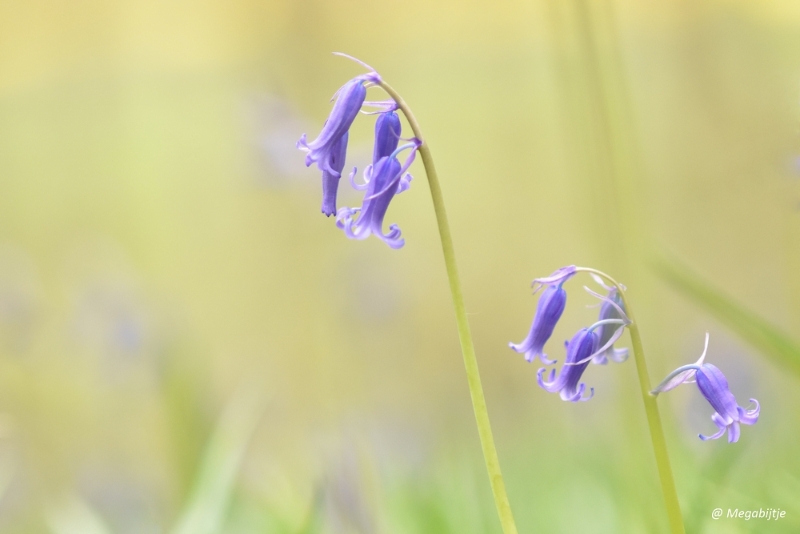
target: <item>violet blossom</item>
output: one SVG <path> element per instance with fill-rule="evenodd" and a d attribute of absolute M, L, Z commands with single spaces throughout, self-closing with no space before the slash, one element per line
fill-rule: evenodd
<path fill-rule="evenodd" d="M 330 167 L 336 172 L 331 172 L 327 168 L 323 169 L 322 180 L 322 185 L 323 195 L 321 212 L 327 216 L 332 215 L 336 213 L 336 202 L 339 182 L 345 162 L 349 133 L 345 132 L 333 145 L 330 154 L 329 161 Z"/>
<path fill-rule="evenodd" d="M 627 360 L 629 352 L 627 348 L 619 349 L 615 349 L 612 341 L 609 345 L 609 342 L 619 328 L 613 323 L 605 323 L 600 328 L 598 332 L 599 336 L 599 342 L 601 347 L 608 346 L 594 357 L 592 363 L 602 365 L 606 365 L 609 359 L 617 363 L 621 363 Z M 602 321 L 608 319 L 622 319 L 625 309 L 624 302 L 616 287 L 606 285 L 599 277 L 593 275 L 594 280 L 604 287 L 608 292 L 606 297 L 600 306 L 598 321 Z M 591 294 L 603 298 L 589 290 Z"/>
<path fill-rule="evenodd" d="M 592 398 L 595 389 L 591 387 L 590 394 L 584 398 L 585 384 L 579 384 L 580 378 L 590 362 L 595 361 L 598 355 L 604 353 L 620 336 L 624 329 L 630 322 L 626 315 L 620 309 L 620 317 L 603 319 L 586 328 L 581 329 L 569 342 L 565 343 L 567 355 L 558 378 L 555 378 L 556 370 L 551 370 L 550 377 L 546 382 L 543 378 L 546 368 L 539 368 L 537 375 L 537 382 L 545 390 L 552 393 L 559 392 L 562 399 L 569 402 L 587 401 Z M 595 331 L 611 325 L 617 325 L 617 329 L 603 345 L 601 345 L 601 334 Z M 599 298 L 607 300 L 603 297 Z"/>
<path fill-rule="evenodd" d="M 509 347 L 516 352 L 524 354 L 526 361 L 531 362 L 538 356 L 545 365 L 555 364 L 556 360 L 550 360 L 543 351 L 546 343 L 552 335 L 553 331 L 565 308 L 567 295 L 562 285 L 577 272 L 575 265 L 557 269 L 551 276 L 535 279 L 532 284 L 534 288 L 534 294 L 546 286 L 538 302 L 532 325 L 526 338 L 518 344 L 510 342 Z"/>
<path fill-rule="evenodd" d="M 362 240 L 373 234 L 395 249 L 401 248 L 405 242 L 397 225 L 391 223 L 388 233 L 383 234 L 383 221 L 389 205 L 394 196 L 408 189 L 410 185 L 411 176 L 405 172 L 413 161 L 417 150 L 420 145 L 419 140 L 413 139 L 411 143 L 406 144 L 396 149 L 388 156 L 381 157 L 374 165 L 369 173 L 365 172 L 366 185 L 357 186 L 353 180 L 355 172 L 351 174 L 351 181 L 356 188 L 366 190 L 361 208 L 340 208 L 337 213 L 337 227 L 343 230 L 348 238 Z M 411 152 L 402 166 L 396 157 L 400 152 L 409 148 Z"/>
<path fill-rule="evenodd" d="M 595 390 L 591 387 L 589 396 L 583 396 L 586 387 L 585 383 L 579 383 L 582 375 L 597 350 L 599 339 L 598 335 L 592 327 L 579 330 L 567 344 L 567 351 L 566 360 L 557 379 L 555 375 L 557 370 L 552 369 L 548 381 L 542 379 L 547 368 L 539 368 L 537 375 L 537 382 L 545 390 L 552 393 L 558 392 L 563 400 L 572 402 L 587 401 L 591 399 Z"/>
<path fill-rule="evenodd" d="M 548 286 L 542 293 L 539 299 L 531 327 L 527 336 L 521 343 L 517 344 L 510 342 L 509 347 L 516 352 L 524 355 L 526 361 L 531 362 L 539 357 L 544 364 L 549 365 L 557 362 L 548 358 L 544 351 L 544 346 L 552 335 L 553 331 L 565 308 L 567 296 L 566 291 L 562 288 L 563 280 L 557 284 Z"/>
<path fill-rule="evenodd" d="M 306 152 L 305 165 L 310 166 L 315 163 L 323 173 L 323 195 L 322 210 L 328 217 L 336 211 L 336 194 L 338 186 L 338 179 L 341 175 L 344 164 L 347 142 L 347 133 L 365 101 L 367 85 L 380 83 L 380 76 L 373 71 L 350 80 L 333 95 L 336 101 L 330 114 L 317 138 L 309 142 L 305 133 L 297 143 L 297 147 Z"/>
<path fill-rule="evenodd" d="M 372 163 L 364 170 L 364 174 L 366 183 L 362 184 L 357 184 L 354 179 L 357 169 L 354 168 L 350 176 L 350 182 L 353 187 L 358 190 L 366 190 L 374 167 L 381 158 L 390 156 L 397 148 L 401 137 L 402 128 L 399 117 L 393 108 L 389 107 L 389 101 L 385 102 L 374 102 L 364 103 L 374 106 L 385 106 L 388 111 L 382 112 L 371 112 L 366 114 L 372 114 L 379 113 L 375 128 L 375 138 Z"/>
<path fill-rule="evenodd" d="M 740 424 L 752 425 L 757 422 L 760 411 L 760 405 L 756 399 L 749 399 L 756 407 L 747 410 L 739 405 L 730 390 L 726 377 L 716 366 L 704 362 L 708 346 L 708 334 L 706 334 L 705 348 L 700 358 L 693 364 L 680 367 L 668 375 L 660 385 L 650 393 L 655 395 L 672 389 L 683 383 L 696 383 L 701 393 L 715 411 L 711 418 L 719 430 L 715 434 L 708 436 L 698 435 L 702 441 L 721 438 L 727 431 L 729 444 L 738 441 L 740 434 Z"/>
<path fill-rule="evenodd" d="M 398 114 L 393 109 L 389 111 L 379 113 L 375 127 L 375 138 L 372 163 L 375 164 L 383 157 L 389 157 L 397 148 L 401 137 L 402 127 Z"/>

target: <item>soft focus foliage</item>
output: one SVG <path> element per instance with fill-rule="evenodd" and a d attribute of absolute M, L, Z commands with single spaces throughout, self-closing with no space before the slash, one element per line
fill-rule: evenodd
<path fill-rule="evenodd" d="M 528 328 L 536 303 L 528 282 L 565 264 L 593 265 L 624 283 L 642 330 L 653 383 L 697 354 L 707 329 L 714 339 L 709 356 L 724 371 L 737 398 L 758 397 L 764 412 L 737 444 L 699 441 L 695 434 L 714 432 L 705 401 L 687 387 L 659 399 L 687 526 L 693 532 L 796 532 L 800 530 L 799 379 L 790 354 L 746 332 L 776 333 L 792 347 L 800 340 L 800 134 L 800 4 L 794 0 L 589 0 L 492 3 L 238 0 L 201 2 L 0 0 L 0 531 L 7 533 L 482 533 L 499 531 L 478 444 L 430 200 L 420 164 L 414 164 L 415 186 L 392 202 L 388 218 L 401 222 L 407 246 L 393 251 L 378 240 L 350 241 L 320 212 L 320 172 L 306 168 L 295 143 L 302 132 L 319 132 L 336 88 L 363 70 L 330 52 L 345 51 L 373 65 L 410 103 L 427 136 L 442 180 L 497 446 L 520 532 L 665 533 L 666 522 L 633 364 L 589 367 L 583 377 L 596 388 L 591 402 L 568 404 L 536 387 L 536 370 L 506 346 Z M 562 342 L 596 317 L 591 297 L 575 291 L 546 351 L 563 362 Z M 788 517 L 773 524 L 709 519 L 713 508 L 783 508 Z M 350 135 L 347 168 L 370 163 L 373 118 L 358 117 Z M 673 258 L 697 276 L 670 280 L 694 297 L 687 300 L 652 269 L 655 256 Z M 343 183 L 338 204 L 355 207 L 360 197 Z M 740 334 L 736 322 L 750 316 L 760 322 Z"/>

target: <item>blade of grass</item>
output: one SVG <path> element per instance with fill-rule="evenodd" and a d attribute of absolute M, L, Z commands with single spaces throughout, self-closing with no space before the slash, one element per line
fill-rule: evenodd
<path fill-rule="evenodd" d="M 659 258 L 653 264 L 654 271 L 674 288 L 710 313 L 736 333 L 744 340 L 780 366 L 791 371 L 800 377 L 800 345 L 796 340 L 710 284 L 677 261 L 665 258 Z"/>
<path fill-rule="evenodd" d="M 221 532 L 234 490 L 236 478 L 246 450 L 263 412 L 264 400 L 257 392 L 250 390 L 243 390 L 235 394 L 226 407 L 206 447 L 189 500 L 172 534 L 215 534 Z"/>
<path fill-rule="evenodd" d="M 47 525 L 53 534 L 111 534 L 111 531 L 102 518 L 84 501 L 73 495 L 52 505 L 47 511 L 46 518 Z"/>

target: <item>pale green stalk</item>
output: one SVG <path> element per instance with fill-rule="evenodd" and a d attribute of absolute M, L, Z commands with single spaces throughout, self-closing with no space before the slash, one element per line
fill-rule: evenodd
<path fill-rule="evenodd" d="M 673 475 L 670 464 L 665 437 L 655 396 L 650 393 L 652 389 L 647 370 L 643 347 L 639 330 L 626 297 L 624 287 L 606 274 L 600 271 L 590 268 L 578 267 L 579 271 L 594 273 L 604 278 L 615 286 L 623 301 L 625 311 L 630 321 L 628 327 L 642 396 L 644 404 L 656 460 L 657 467 L 672 534 L 685 534 L 684 526 Z"/>
<path fill-rule="evenodd" d="M 427 175 L 437 221 L 456 318 L 458 333 L 467 374 L 469 388 L 483 452 L 495 502 L 504 534 L 516 534 L 517 532 L 507 495 L 493 438 L 485 399 L 481 383 L 477 361 L 471 336 L 457 268 L 451 234 L 440 186 L 429 147 L 422 135 L 418 124 L 409 107 L 396 91 L 382 80 L 379 85 L 393 98 L 408 121 L 416 138 L 420 141 L 419 153 Z"/>

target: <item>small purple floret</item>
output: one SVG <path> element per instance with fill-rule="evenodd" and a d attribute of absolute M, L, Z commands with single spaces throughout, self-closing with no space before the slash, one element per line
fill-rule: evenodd
<path fill-rule="evenodd" d="M 546 343 L 552 335 L 553 331 L 565 308 L 567 296 L 566 292 L 560 284 L 549 286 L 540 296 L 533 322 L 527 337 L 520 344 L 509 343 L 509 347 L 516 352 L 524 354 L 526 361 L 531 362 L 538 356 L 545 365 L 555 364 L 555 360 L 550 360 L 543 351 Z"/>
<path fill-rule="evenodd" d="M 321 212 L 327 216 L 336 214 L 336 204 L 338 185 L 345 162 L 349 133 L 345 132 L 334 144 L 330 153 L 330 166 L 335 172 L 331 172 L 323 169 L 322 182 L 323 195 Z"/>
<path fill-rule="evenodd" d="M 696 373 L 696 382 L 701 393 L 716 411 L 712 416 L 712 421 L 718 426 L 718 432 L 710 436 L 698 435 L 703 440 L 718 439 L 728 432 L 728 442 L 733 443 L 739 440 L 740 433 L 740 423 L 751 425 L 757 422 L 760 411 L 759 403 L 754 399 L 749 400 L 757 406 L 752 410 L 746 410 L 737 404 L 736 399 L 730 391 L 726 378 L 718 368 L 711 364 L 702 364 Z"/>
<path fill-rule="evenodd" d="M 341 173 L 345 163 L 348 131 L 365 101 L 368 83 L 380 82 L 379 76 L 374 72 L 359 76 L 349 81 L 337 91 L 335 95 L 336 101 L 330 114 L 317 138 L 309 142 L 303 133 L 296 147 L 306 152 L 305 165 L 310 166 L 315 163 L 323 173 L 323 202 L 322 209 L 323 213 L 329 216 L 336 212 L 336 194 Z"/>
<path fill-rule="evenodd" d="M 335 170 L 331 165 L 331 158 L 333 147 L 342 136 L 348 131 L 361 108 L 366 96 L 365 78 L 359 77 L 348 82 L 338 91 L 336 101 L 329 116 L 317 138 L 308 143 L 306 134 L 303 134 L 296 146 L 307 153 L 305 161 L 307 167 L 316 163 L 321 170 L 336 174 Z"/>
<path fill-rule="evenodd" d="M 537 382 L 545 390 L 552 393 L 558 392 L 563 400 L 572 402 L 587 401 L 591 399 L 594 393 L 594 389 L 590 388 L 590 395 L 583 397 L 586 387 L 585 383 L 579 383 L 583 372 L 590 363 L 592 354 L 597 350 L 599 341 L 598 335 L 591 329 L 583 328 L 576 333 L 567 345 L 567 354 L 565 364 L 561 369 L 559 376 L 555 378 L 556 370 L 552 369 L 548 381 L 543 378 L 546 368 L 539 368 L 537 375 Z"/>
<path fill-rule="evenodd" d="M 337 227 L 343 230 L 348 238 L 362 240 L 373 234 L 380 238 L 392 248 L 397 249 L 402 247 L 405 242 L 401 235 L 399 227 L 395 224 L 390 225 L 388 234 L 383 234 L 383 224 L 386 212 L 391 201 L 395 195 L 409 189 L 411 177 L 405 172 L 413 161 L 419 142 L 415 138 L 411 144 L 401 147 L 393 152 L 388 156 L 380 158 L 371 171 L 364 198 L 361 208 L 340 208 L 337 213 Z M 411 154 L 402 166 L 397 158 L 397 153 L 407 148 L 411 148 Z"/>
<path fill-rule="evenodd" d="M 693 364 L 680 367 L 668 375 L 651 393 L 655 395 L 668 391 L 684 383 L 696 382 L 699 390 L 715 411 L 711 418 L 719 430 L 714 435 L 706 436 L 699 434 L 699 438 L 703 441 L 717 439 L 728 433 L 728 443 L 737 442 L 740 436 L 740 424 L 753 425 L 759 420 L 760 406 L 756 399 L 749 399 L 756 406 L 751 410 L 747 410 L 739 405 L 730 390 L 726 377 L 717 367 L 704 361 L 708 345 L 708 334 L 706 340 L 706 346 L 700 358 Z"/>
<path fill-rule="evenodd" d="M 398 146 L 401 134 L 401 123 L 398 114 L 393 111 L 384 113 L 380 113 L 376 121 L 375 130 L 375 140 L 373 154 L 373 164 L 377 163 L 381 158 L 390 156 L 396 150 Z"/>
<path fill-rule="evenodd" d="M 600 310 L 598 321 L 603 321 L 609 319 L 624 319 L 617 306 L 625 312 L 624 303 L 616 287 L 610 287 L 607 299 L 611 301 L 603 301 Z M 602 365 L 606 365 L 609 359 L 620 364 L 628 358 L 628 349 L 615 349 L 612 342 L 605 350 L 598 353 L 593 359 L 593 363 Z M 603 347 L 610 341 L 619 327 L 612 323 L 606 323 L 599 327 L 599 346 Z"/>

